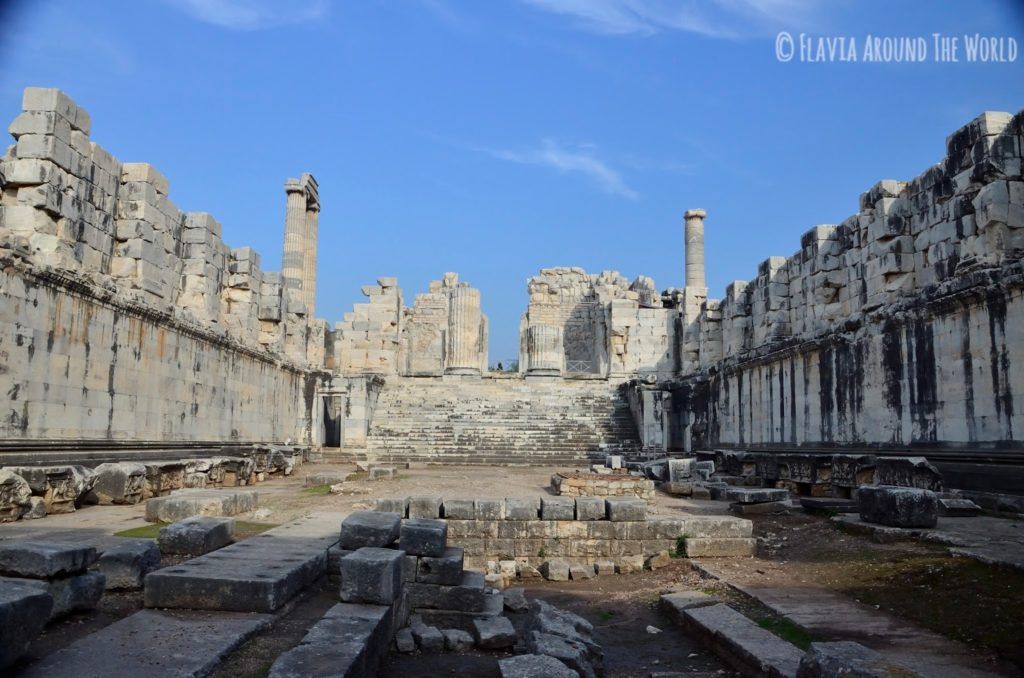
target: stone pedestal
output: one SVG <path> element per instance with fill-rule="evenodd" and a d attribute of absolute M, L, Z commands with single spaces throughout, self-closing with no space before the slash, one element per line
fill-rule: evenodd
<path fill-rule="evenodd" d="M 561 376 L 564 351 L 561 328 L 551 325 L 538 325 L 530 325 L 527 330 L 527 376 L 531 377 L 540 376 Z"/>
<path fill-rule="evenodd" d="M 480 375 L 480 346 L 481 320 L 480 291 L 473 288 L 461 285 L 452 289 L 449 298 L 449 315 L 445 374 L 454 375 Z"/>

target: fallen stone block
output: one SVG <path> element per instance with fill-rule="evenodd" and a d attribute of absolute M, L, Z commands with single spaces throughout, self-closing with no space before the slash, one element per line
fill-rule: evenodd
<path fill-rule="evenodd" d="M 543 497 L 541 500 L 541 520 L 574 520 L 575 516 L 575 500 L 570 497 Z"/>
<path fill-rule="evenodd" d="M 694 487 L 693 483 L 686 481 L 670 481 L 659 484 L 659 489 L 665 493 L 673 496 L 692 497 Z"/>
<path fill-rule="evenodd" d="M 381 548 L 390 546 L 399 538 L 402 522 L 400 515 L 396 513 L 389 513 L 378 511 L 356 511 L 345 518 L 341 524 L 339 547 L 343 549 L 352 551 L 365 547 Z"/>
<path fill-rule="evenodd" d="M 617 569 L 622 574 L 627 574 L 644 571 L 645 559 L 643 555 L 637 554 L 638 555 L 623 556 L 618 559 Z"/>
<path fill-rule="evenodd" d="M 505 519 L 505 501 L 502 499 L 476 499 L 474 502 L 477 520 L 501 520 Z"/>
<path fill-rule="evenodd" d="M 102 463 L 95 468 L 95 479 L 86 501 L 103 505 L 112 504 L 135 504 L 142 500 L 146 481 L 146 468 L 143 464 L 131 462 Z"/>
<path fill-rule="evenodd" d="M 395 638 L 395 643 L 397 651 L 403 653 L 410 653 L 416 651 L 416 642 L 412 633 L 412 629 L 408 627 L 404 627 L 397 632 Z"/>
<path fill-rule="evenodd" d="M 402 518 L 406 517 L 408 509 L 408 498 L 380 498 L 376 500 L 375 509 L 379 512 L 394 513 L 398 514 Z"/>
<path fill-rule="evenodd" d="M 949 498 L 939 497 L 939 514 L 948 517 L 974 517 L 980 514 L 981 508 L 971 500 L 962 498 Z"/>
<path fill-rule="evenodd" d="M 790 497 L 789 491 L 785 489 L 765 488 L 735 487 L 729 487 L 725 492 L 725 499 L 733 503 L 748 504 L 772 502 L 788 501 Z"/>
<path fill-rule="evenodd" d="M 27 481 L 19 475 L 8 470 L 0 469 L 0 522 L 12 522 L 18 520 L 31 509 L 31 503 L 32 491 Z"/>
<path fill-rule="evenodd" d="M 667 551 L 662 551 L 653 555 L 646 559 L 645 563 L 645 567 L 651 570 L 660 569 L 667 566 L 671 563 L 671 557 Z"/>
<path fill-rule="evenodd" d="M 598 576 L 602 576 L 615 574 L 616 570 L 616 567 L 614 562 L 610 560 L 603 560 L 595 562 L 595 569 Z"/>
<path fill-rule="evenodd" d="M 850 641 L 814 642 L 801 660 L 796 674 L 798 678 L 913 678 L 921 676 L 921 674 L 858 643 Z"/>
<path fill-rule="evenodd" d="M 712 537 L 708 538 L 686 538 L 686 554 L 688 558 L 707 557 L 744 557 L 753 556 L 756 550 L 756 538 L 723 538 Z"/>
<path fill-rule="evenodd" d="M 540 502 L 539 498 L 534 497 L 526 498 L 505 498 L 505 520 L 537 520 L 539 514 Z"/>
<path fill-rule="evenodd" d="M 602 520 L 606 518 L 606 508 L 604 498 L 598 497 L 577 497 L 575 500 L 575 519 L 581 521 L 591 521 Z"/>
<path fill-rule="evenodd" d="M 421 623 L 414 623 L 411 627 L 412 633 L 417 645 L 422 652 L 427 653 L 433 653 L 442 652 L 445 648 L 445 640 L 444 636 L 438 628 Z"/>
<path fill-rule="evenodd" d="M 578 678 L 580 674 L 554 657 L 538 654 L 524 654 L 498 660 L 499 668 L 502 678 Z"/>
<path fill-rule="evenodd" d="M 883 486 L 896 486 L 917 488 L 940 492 L 943 488 L 942 474 L 924 457 L 876 457 L 875 462 L 873 484 Z"/>
<path fill-rule="evenodd" d="M 848 499 L 832 497 L 800 497 L 799 501 L 802 507 L 808 512 L 831 513 L 858 513 L 859 509 L 858 502 L 854 499 Z"/>
<path fill-rule="evenodd" d="M 445 629 L 441 631 L 444 638 L 444 646 L 447 651 L 464 652 L 472 649 L 474 642 L 473 636 L 469 632 L 459 629 Z"/>
<path fill-rule="evenodd" d="M 685 458 L 683 459 L 672 459 L 668 460 L 668 469 L 669 481 L 675 483 L 685 482 L 694 476 L 694 471 L 697 460 L 693 458 Z"/>
<path fill-rule="evenodd" d="M 646 518 L 646 501 L 641 499 L 615 498 L 609 498 L 605 500 L 608 519 L 613 522 L 636 521 L 644 521 Z"/>
<path fill-rule="evenodd" d="M 444 519 L 465 520 L 476 520 L 476 513 L 475 502 L 471 499 L 445 499 L 442 507 Z"/>
<path fill-rule="evenodd" d="M 789 501 L 778 501 L 754 503 L 736 503 L 730 504 L 730 510 L 739 515 L 758 515 L 787 513 L 791 507 Z"/>
<path fill-rule="evenodd" d="M 708 641 L 714 647 L 722 650 L 719 654 L 743 675 L 774 676 L 795 676 L 803 655 L 797 647 L 762 628 L 742 614 L 723 604 L 684 610 L 682 614 L 685 627 Z"/>
<path fill-rule="evenodd" d="M 29 645 L 42 631 L 49 618 L 53 605 L 52 596 L 46 591 L 13 581 L 0 586 L 0 669 L 10 666 L 27 650 Z"/>
<path fill-rule="evenodd" d="M 235 520 L 231 518 L 200 516 L 195 516 L 177 522 L 160 529 L 158 540 L 159 547 L 162 553 L 198 556 L 215 551 L 233 542 Z"/>
<path fill-rule="evenodd" d="M 596 672 L 589 659 L 589 652 L 587 646 L 578 640 L 565 637 L 537 631 L 531 631 L 528 646 L 532 653 L 546 656 L 556 659 L 575 672 L 580 676 L 587 678 L 596 678 Z"/>
<path fill-rule="evenodd" d="M 335 545 L 327 550 L 327 575 L 340 577 L 340 562 L 342 558 L 353 552 L 352 550 L 342 549 L 339 545 Z"/>
<path fill-rule="evenodd" d="M 50 594 L 53 598 L 54 604 L 51 614 L 51 620 L 74 612 L 95 609 L 105 590 L 106 577 L 101 573 L 97 572 L 86 572 L 79 574 L 51 579 L 47 581 Z"/>
<path fill-rule="evenodd" d="M 410 518 L 402 522 L 400 529 L 400 548 L 410 555 L 440 557 L 444 555 L 447 543 L 448 524 L 445 520 L 434 519 Z"/>
<path fill-rule="evenodd" d="M 315 487 L 327 485 L 332 485 L 345 482 L 349 474 L 345 472 L 321 472 L 319 473 L 306 475 L 304 479 L 304 487 Z"/>
<path fill-rule="evenodd" d="M 450 547 L 445 549 L 444 554 L 438 557 L 424 556 L 415 559 L 416 564 L 415 581 L 428 584 L 437 584 L 451 586 L 458 585 L 462 580 L 464 557 L 464 549 L 460 547 Z"/>
<path fill-rule="evenodd" d="M 503 590 L 503 604 L 505 609 L 514 612 L 522 612 L 529 609 L 529 605 L 525 595 L 525 590 L 521 587 L 514 587 Z"/>
<path fill-rule="evenodd" d="M 905 487 L 871 485 L 859 487 L 857 494 L 861 519 L 867 522 L 896 527 L 933 527 L 937 524 L 939 503 L 936 494 L 929 490 Z"/>
<path fill-rule="evenodd" d="M 502 616 L 480 618 L 473 620 L 474 637 L 478 646 L 482 649 L 491 650 L 512 647 L 516 641 L 516 632 L 510 620 Z"/>
<path fill-rule="evenodd" d="M 150 522 L 175 522 L 195 516 L 233 516 L 255 510 L 258 504 L 258 492 L 249 490 L 187 489 L 175 492 L 167 496 L 150 498 L 146 503 L 146 520 Z"/>
<path fill-rule="evenodd" d="M 341 603 L 331 608 L 310 630 L 295 648 L 279 656 L 272 666 L 268 675 L 272 678 L 308 678 L 312 676 L 326 676 L 352 678 L 377 675 L 380 662 L 390 646 L 394 609 L 388 606 L 348 604 Z"/>
<path fill-rule="evenodd" d="M 96 548 L 90 546 L 33 541 L 7 541 L 0 543 L 0 575 L 25 578 L 46 579 L 84 572 L 97 558 Z"/>
<path fill-rule="evenodd" d="M 159 567 L 161 554 L 156 542 L 149 539 L 124 539 L 103 551 L 98 560 L 98 569 L 106 578 L 106 590 L 130 590 L 142 588 L 145 575 Z"/>
<path fill-rule="evenodd" d="M 570 578 L 574 581 L 584 580 L 593 578 L 595 575 L 595 571 L 593 565 L 581 564 L 571 564 L 569 567 Z"/>
<path fill-rule="evenodd" d="M 550 581 L 568 581 L 570 577 L 570 566 L 568 562 L 560 559 L 552 559 L 542 563 L 539 569 L 544 578 Z"/>
<path fill-rule="evenodd" d="M 428 496 L 414 496 L 409 498 L 408 503 L 408 518 L 417 518 L 436 519 L 440 517 L 442 500 L 440 497 Z"/>
<path fill-rule="evenodd" d="M 397 474 L 396 468 L 392 467 L 371 466 L 369 470 L 369 480 L 393 480 Z"/>
<path fill-rule="evenodd" d="M 341 559 L 341 584 L 340 597 L 343 602 L 379 605 L 391 605 L 402 591 L 402 561 L 405 555 L 402 551 L 381 548 L 363 547 Z"/>

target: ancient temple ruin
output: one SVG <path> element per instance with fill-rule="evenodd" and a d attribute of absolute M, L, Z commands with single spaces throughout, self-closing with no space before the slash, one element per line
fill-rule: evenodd
<path fill-rule="evenodd" d="M 973 466 L 1008 463 L 1020 457 L 1024 323 L 1021 307 L 1024 194 L 1021 172 L 1022 116 L 986 111 L 947 138 L 945 159 L 909 181 L 882 180 L 861 195 L 859 211 L 838 225 L 818 225 L 804 233 L 794 254 L 766 258 L 750 280 L 732 282 L 719 300 L 706 287 L 703 208 L 684 212 L 685 286 L 659 289 L 651 278 L 562 267 L 541 269 L 527 284 L 517 373 L 488 371 L 488 321 L 480 291 L 452 272 L 405 296 L 394 278 L 381 278 L 361 290 L 367 299 L 333 325 L 315 317 L 319 187 L 311 173 L 287 181 L 282 272 L 264 271 L 257 251 L 225 245 L 215 216 L 176 208 L 167 178 L 149 164 L 120 161 L 89 138 L 90 116 L 59 90 L 30 88 L 10 131 L 15 141 L 1 163 L 0 241 L 2 310 L 0 392 L 5 394 L 0 451 L 10 461 L 136 458 L 152 449 L 189 456 L 275 439 L 323 447 L 338 458 L 505 463 L 581 459 L 611 451 L 774 450 L 843 450 L 929 455 L 970 486 L 987 483 Z"/>

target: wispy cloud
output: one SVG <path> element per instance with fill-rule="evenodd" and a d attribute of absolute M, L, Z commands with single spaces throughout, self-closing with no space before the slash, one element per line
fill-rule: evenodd
<path fill-rule="evenodd" d="M 639 194 L 628 186 L 619 172 L 597 157 L 595 145 L 589 144 L 563 146 L 553 140 L 546 139 L 539 148 L 516 150 L 485 148 L 474 149 L 498 159 L 521 164 L 542 166 L 553 169 L 563 174 L 581 174 L 593 182 L 605 193 L 634 200 L 639 198 Z"/>
<path fill-rule="evenodd" d="M 270 28 L 316 20 L 324 17 L 330 9 L 330 0 L 293 0 L 286 2 L 275 0 L 165 0 L 171 5 L 200 21 L 233 30 L 254 30 Z"/>
<path fill-rule="evenodd" d="M 616 35 L 649 35 L 670 30 L 688 32 L 715 38 L 735 39 L 769 32 L 782 28 L 806 28 L 814 21 L 816 13 L 822 8 L 822 3 L 811 0 L 522 0 L 536 8 L 570 17 L 578 28 L 599 34 Z"/>

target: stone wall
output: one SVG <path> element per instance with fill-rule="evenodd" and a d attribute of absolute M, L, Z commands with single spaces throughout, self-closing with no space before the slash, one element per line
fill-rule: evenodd
<path fill-rule="evenodd" d="M 696 339 L 696 364 L 673 383 L 655 387 L 635 382 L 633 402 L 639 421 L 657 421 L 659 413 L 642 413 L 646 403 L 669 411 L 659 436 L 664 447 L 816 447 L 943 448 L 1020 450 L 1024 427 L 1024 396 L 1016 394 L 1024 385 L 1024 184 L 1021 178 L 1022 125 L 1024 114 L 984 113 L 948 138 L 946 158 L 910 182 L 881 181 L 860 197 L 860 211 L 837 226 L 817 226 L 803 235 L 800 250 L 788 258 L 771 257 L 762 262 L 754 281 L 730 283 L 724 300 L 702 302 L 691 336 Z M 667 402 L 642 395 L 653 387 L 666 392 Z"/>
<path fill-rule="evenodd" d="M 310 330 L 304 305 L 283 300 L 279 276 L 261 272 L 259 255 L 248 247 L 232 249 L 221 240 L 219 223 L 207 213 L 181 213 L 169 198 L 169 181 L 149 164 L 121 162 L 89 139 L 90 116 L 59 90 L 30 88 L 24 92 L 23 111 L 8 128 L 17 141 L 0 160 L 0 350 L 0 392 L 7 395 L 0 418 L 0 436 L 9 442 L 21 439 L 71 439 L 134 441 L 208 441 L 307 440 L 317 369 L 322 366 L 323 347 L 308 346 L 324 333 Z"/>

